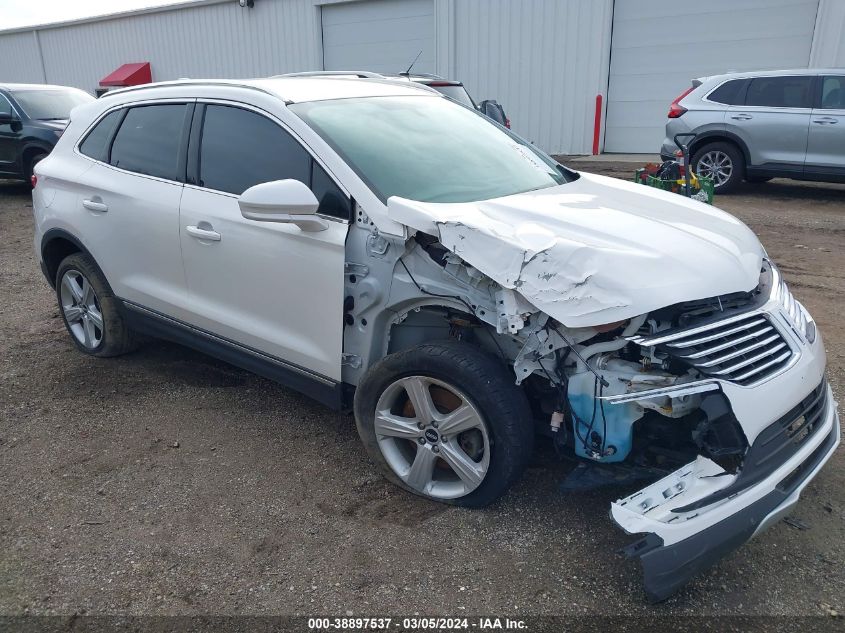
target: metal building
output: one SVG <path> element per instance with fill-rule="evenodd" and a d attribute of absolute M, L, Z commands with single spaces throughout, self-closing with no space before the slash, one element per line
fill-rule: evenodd
<path fill-rule="evenodd" d="M 178 4 L 77 21 L 0 31 L 0 81 L 61 83 L 94 92 L 101 80 L 124 63 L 150 62 L 153 79 L 257 77 L 296 71 L 350 69 L 400 73 L 421 53 L 414 70 L 462 80 L 476 99 L 494 98 L 504 105 L 516 131 L 552 153 L 589 154 L 595 145 L 609 152 L 655 152 L 661 144 L 667 106 L 695 77 L 729 71 L 816 66 L 845 67 L 845 3 L 841 0 L 721 0 L 650 3 L 637 0 L 252 0 L 195 0 Z"/>

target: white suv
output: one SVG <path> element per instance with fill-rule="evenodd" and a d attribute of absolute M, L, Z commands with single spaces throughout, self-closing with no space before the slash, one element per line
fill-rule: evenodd
<path fill-rule="evenodd" d="M 533 146 L 474 111 L 419 85 L 379 79 L 290 77 L 251 81 L 175 82 L 117 91 L 77 110 L 55 150 L 37 166 L 34 198 L 36 251 L 75 345 L 84 353 L 107 358 L 134 349 L 136 332 L 173 339 L 293 387 L 336 409 L 353 409 L 364 447 L 390 480 L 415 494 L 459 505 L 480 506 L 494 501 L 521 475 L 537 437 L 580 461 L 566 488 L 647 476 L 648 486 L 612 504 L 612 518 L 628 532 L 646 535 L 628 550 L 643 561 L 649 597 L 662 600 L 697 572 L 787 512 L 839 443 L 838 411 L 825 378 L 825 353 L 814 322 L 788 289 L 751 230 L 726 213 L 669 193 L 563 168 Z"/>

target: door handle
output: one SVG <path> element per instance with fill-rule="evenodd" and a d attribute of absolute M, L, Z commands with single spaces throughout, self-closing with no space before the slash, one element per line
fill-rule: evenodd
<path fill-rule="evenodd" d="M 742 114 L 731 115 L 731 118 L 735 120 L 749 120 L 753 118 L 752 115 L 741 113 Z"/>
<path fill-rule="evenodd" d="M 108 211 L 108 205 L 102 202 L 98 195 L 90 199 L 83 199 L 82 202 L 83 207 L 89 210 L 97 212 L 104 213 Z"/>
<path fill-rule="evenodd" d="M 201 240 L 212 241 L 221 241 L 221 236 L 219 232 L 214 231 L 210 224 L 202 223 L 206 228 L 202 228 L 192 225 L 186 226 L 186 232 L 193 237 Z"/>
<path fill-rule="evenodd" d="M 835 118 L 831 117 L 821 117 L 823 118 L 815 119 L 812 121 L 815 123 L 824 125 L 829 124 L 835 124 L 839 121 Z"/>

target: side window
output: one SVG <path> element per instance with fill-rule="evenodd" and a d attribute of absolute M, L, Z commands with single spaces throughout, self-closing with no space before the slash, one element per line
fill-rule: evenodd
<path fill-rule="evenodd" d="M 318 212 L 327 215 L 347 220 L 352 218 L 351 199 L 345 195 L 326 172 L 316 161 L 312 161 L 312 169 L 311 188 L 320 203 Z"/>
<path fill-rule="evenodd" d="M 292 137 L 280 127 L 269 119 L 256 113 L 236 107 L 208 105 L 206 109 L 201 139 L 199 162 L 199 186 L 239 195 L 252 186 L 260 183 L 284 179 L 296 179 L 310 185 L 311 155 Z"/>
<path fill-rule="evenodd" d="M 708 95 L 707 99 L 714 102 L 727 105 L 739 105 L 744 103 L 746 80 L 741 79 L 727 81 L 717 88 Z"/>
<path fill-rule="evenodd" d="M 81 153 L 94 159 L 104 162 L 108 160 L 108 145 L 112 137 L 113 133 L 123 114 L 123 110 L 115 110 L 99 121 L 93 129 L 89 132 L 84 141 L 80 144 L 79 149 Z"/>
<path fill-rule="evenodd" d="M 116 135 L 111 149 L 110 164 L 117 167 L 142 174 L 175 180 L 179 180 L 178 173 L 178 157 L 187 106 L 181 103 L 132 107 L 127 113 Z"/>
<path fill-rule="evenodd" d="M 845 76 L 829 76 L 824 78 L 822 89 L 821 109 L 832 109 L 845 110 Z"/>
<path fill-rule="evenodd" d="M 811 94 L 812 77 L 806 76 L 780 76 L 778 77 L 760 77 L 752 79 L 749 86 L 745 105 L 754 106 L 804 108 L 811 108 Z"/>

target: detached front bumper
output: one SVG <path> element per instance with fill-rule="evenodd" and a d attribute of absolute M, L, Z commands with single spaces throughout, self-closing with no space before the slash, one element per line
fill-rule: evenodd
<path fill-rule="evenodd" d="M 831 457 L 840 441 L 839 418 L 830 388 L 826 386 L 827 404 L 824 420 L 810 443 L 763 481 L 723 502 L 711 511 L 724 515 L 722 519 L 685 538 L 667 544 L 658 534 L 658 526 L 644 538 L 625 548 L 624 553 L 640 559 L 644 575 L 644 586 L 649 599 L 655 602 L 666 599 L 688 582 L 691 577 L 701 572 L 760 532 L 781 519 L 796 505 L 802 491 Z M 701 457 L 699 460 L 626 499 L 613 505 L 612 516 L 620 525 L 631 524 L 625 505 L 645 502 L 656 495 L 673 499 L 672 492 L 681 490 L 696 477 L 708 477 L 708 469 L 718 479 L 714 463 Z M 678 516 L 677 526 L 694 530 L 698 513 L 693 511 L 692 516 Z"/>

